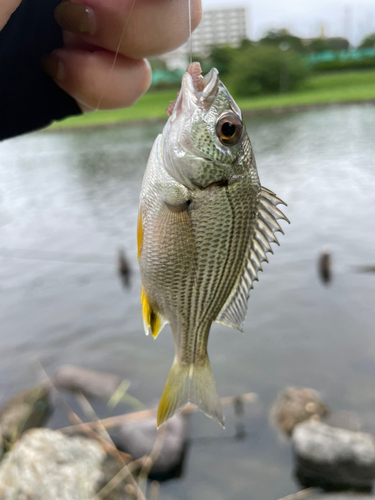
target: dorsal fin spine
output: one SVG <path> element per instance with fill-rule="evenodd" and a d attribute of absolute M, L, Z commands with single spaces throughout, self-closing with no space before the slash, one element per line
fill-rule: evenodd
<path fill-rule="evenodd" d="M 260 260 L 258 257 L 257 253 L 253 250 L 250 252 L 250 256 L 252 260 L 255 264 L 257 266 L 258 270 L 263 271 Z M 257 244 L 259 243 L 255 242 L 253 242 Z"/>
<path fill-rule="evenodd" d="M 282 227 L 278 224 L 277 219 L 282 219 L 289 222 L 288 218 L 275 206 L 281 203 L 285 205 L 273 192 L 261 186 L 258 197 L 258 205 L 257 216 L 255 222 L 255 226 L 253 230 L 242 272 L 238 278 L 236 285 L 218 316 L 216 321 L 236 329 L 243 332 L 242 325 L 246 315 L 247 309 L 247 303 L 250 291 L 253 287 L 253 282 L 258 280 L 257 272 L 263 270 L 261 266 L 262 261 L 268 262 L 267 252 L 273 253 L 271 243 L 280 244 L 274 233 L 277 231 L 283 233 Z"/>
<path fill-rule="evenodd" d="M 257 228 L 255 231 L 255 239 L 262 245 L 263 249 L 265 252 L 269 252 L 273 254 L 273 250 L 269 242 L 264 236 Z"/>
<path fill-rule="evenodd" d="M 284 234 L 284 233 L 281 227 L 275 219 L 265 210 L 260 209 L 259 212 L 258 216 L 262 219 L 265 224 L 267 224 L 270 229 L 274 232 L 278 231 Z"/>
<path fill-rule="evenodd" d="M 258 228 L 267 238 L 270 243 L 274 242 L 278 245 L 280 245 L 277 238 L 273 232 L 270 228 L 263 220 L 259 218 L 257 222 Z"/>

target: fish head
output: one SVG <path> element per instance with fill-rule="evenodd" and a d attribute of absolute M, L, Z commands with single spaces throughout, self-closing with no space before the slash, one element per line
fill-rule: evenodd
<path fill-rule="evenodd" d="M 199 63 L 191 63 L 182 78 L 181 90 L 176 101 L 172 106 L 171 115 L 163 131 L 163 158 L 165 168 L 172 177 L 189 189 L 203 189 L 216 184 L 223 185 L 233 182 L 245 174 L 250 167 L 256 169 L 250 142 L 242 118 L 242 113 L 227 89 L 220 80 L 218 71 L 213 67 L 206 76 L 202 77 Z"/>

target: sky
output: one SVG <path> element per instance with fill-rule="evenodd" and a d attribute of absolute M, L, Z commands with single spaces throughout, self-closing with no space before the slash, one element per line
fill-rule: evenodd
<path fill-rule="evenodd" d="M 243 0 L 202 0 L 203 9 L 208 8 L 228 8 L 236 6 L 247 6 L 247 27 L 249 39 L 258 39 L 264 35 L 266 31 L 272 28 L 287 28 L 298 36 L 307 38 L 319 36 L 322 24 L 324 25 L 326 36 L 343 36 L 350 39 L 352 44 L 357 45 L 366 34 L 375 33 L 375 0 Z"/>

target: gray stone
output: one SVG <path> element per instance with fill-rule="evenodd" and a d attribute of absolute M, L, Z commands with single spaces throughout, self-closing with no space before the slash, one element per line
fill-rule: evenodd
<path fill-rule="evenodd" d="M 23 391 L 12 398 L 0 409 L 0 432 L 4 449 L 7 450 L 14 442 L 18 440 L 21 434 L 31 428 L 42 426 L 46 420 L 50 413 L 49 391 L 47 387 L 43 385 L 38 385 L 31 389 Z"/>
<path fill-rule="evenodd" d="M 319 486 L 327 490 L 332 489 L 343 489 L 351 487 L 363 490 L 370 490 L 372 482 L 375 478 L 375 446 L 374 439 L 370 434 L 332 427 L 319 421 L 310 420 L 295 427 L 292 437 L 292 442 L 295 455 L 297 477 L 304 487 Z"/>
<path fill-rule="evenodd" d="M 352 493 L 336 494 L 338 493 L 332 493 L 330 494 L 315 494 L 304 497 L 303 496 L 304 500 L 375 500 L 375 496 L 369 495 L 360 494 Z"/>
<path fill-rule="evenodd" d="M 316 419 L 320 419 L 328 414 L 328 410 L 321 398 L 318 392 L 313 389 L 307 388 L 301 388 L 289 387 L 279 393 L 275 402 L 270 411 L 270 419 L 281 431 L 290 436 L 295 426 L 300 423 L 311 418 Z"/>
<path fill-rule="evenodd" d="M 319 276 L 321 280 L 324 285 L 328 285 L 332 280 L 332 258 L 331 253 L 328 249 L 324 249 L 320 254 L 318 258 L 318 266 Z"/>
<path fill-rule="evenodd" d="M 23 435 L 21 439 L 6 456 L 0 466 L 0 500 L 86 500 L 93 497 L 103 477 L 101 465 L 106 455 L 99 443 L 95 441 L 81 437 L 66 437 L 60 432 L 47 429 L 34 429 Z"/>
<path fill-rule="evenodd" d="M 53 383 L 59 388 L 69 391 L 76 392 L 82 392 L 86 397 L 106 401 L 108 401 L 119 386 L 122 380 L 118 376 L 111 374 L 101 373 L 72 366 L 67 365 L 61 367 L 56 373 L 53 379 Z"/>
<path fill-rule="evenodd" d="M 149 475 L 150 479 L 156 479 L 161 480 L 180 476 L 186 449 L 186 423 L 184 418 L 181 414 L 177 414 L 169 420 L 157 431 L 155 418 L 122 425 L 118 430 L 114 441 L 118 448 L 130 454 L 136 459 L 150 454 L 154 446 L 155 440 L 158 432 L 163 432 L 161 451 L 153 465 Z"/>

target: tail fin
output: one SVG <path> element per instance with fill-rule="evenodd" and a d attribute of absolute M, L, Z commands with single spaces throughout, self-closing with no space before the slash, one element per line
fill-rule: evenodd
<path fill-rule="evenodd" d="M 182 364 L 175 360 L 168 376 L 167 380 L 159 405 L 157 419 L 157 427 L 158 427 L 186 405 L 190 403 L 218 422 L 224 429 L 224 419 L 220 401 L 218 397 L 208 357 L 207 356 L 203 363 L 195 364 Z"/>

